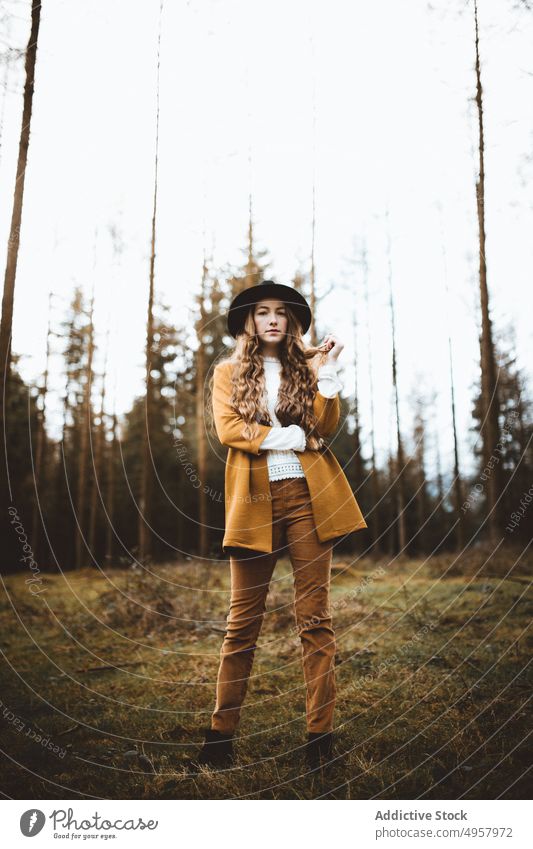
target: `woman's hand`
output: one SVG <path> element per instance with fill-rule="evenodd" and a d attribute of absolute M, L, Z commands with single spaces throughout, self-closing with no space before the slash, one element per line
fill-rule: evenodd
<path fill-rule="evenodd" d="M 330 362 L 336 362 L 345 345 L 340 341 L 338 337 L 331 334 L 328 334 L 320 347 L 329 353 L 327 359 Z"/>

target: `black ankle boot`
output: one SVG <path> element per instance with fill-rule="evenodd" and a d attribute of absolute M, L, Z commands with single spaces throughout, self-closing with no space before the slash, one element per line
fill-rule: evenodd
<path fill-rule="evenodd" d="M 312 770 L 320 768 L 326 768 L 333 757 L 333 732 L 308 732 L 308 736 L 305 751 L 307 766 Z"/>
<path fill-rule="evenodd" d="M 205 739 L 202 747 L 198 754 L 191 759 L 188 764 L 188 768 L 204 765 L 216 768 L 222 768 L 231 766 L 234 762 L 233 735 L 227 734 L 208 728 L 205 732 Z"/>

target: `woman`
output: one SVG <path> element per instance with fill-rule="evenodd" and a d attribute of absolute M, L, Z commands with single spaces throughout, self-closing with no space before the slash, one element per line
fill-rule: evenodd
<path fill-rule="evenodd" d="M 226 522 L 222 548 L 230 556 L 231 598 L 226 633 L 221 649 L 214 710 L 203 746 L 194 763 L 215 766 L 230 765 L 234 761 L 233 741 L 261 628 L 270 581 L 281 549 L 287 546 L 293 570 L 296 619 L 303 650 L 303 668 L 306 686 L 307 761 L 312 770 L 331 759 L 333 738 L 335 638 L 331 618 L 329 595 L 333 540 L 367 526 L 343 470 L 323 440 L 337 429 L 341 409 L 338 394 L 342 386 L 337 375 L 337 359 L 344 345 L 331 334 L 320 348 L 306 346 L 301 338 L 311 323 L 311 310 L 302 295 L 290 287 L 267 281 L 246 289 L 233 299 L 228 315 L 228 331 L 238 341 L 233 355 L 215 367 L 212 391 L 212 408 L 216 433 L 221 443 L 228 447 L 225 477 Z"/>

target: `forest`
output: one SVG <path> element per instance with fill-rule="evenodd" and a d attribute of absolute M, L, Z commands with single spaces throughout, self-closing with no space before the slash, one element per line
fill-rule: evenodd
<path fill-rule="evenodd" d="M 348 277 L 341 282 L 323 275 L 316 249 L 324 219 L 315 205 L 315 182 L 308 185 L 313 201 L 305 260 L 282 280 L 304 294 L 313 312 L 307 343 L 315 346 L 336 326 L 341 304 L 349 303 L 352 319 L 342 366 L 348 389 L 342 393 L 340 427 L 328 441 L 356 496 L 369 528 L 340 540 L 334 550 L 334 608 L 339 634 L 338 671 L 340 756 L 329 784 L 302 775 L 295 763 L 299 741 L 293 717 L 303 720 L 304 698 L 298 639 L 285 639 L 281 656 L 270 644 L 292 628 L 292 596 L 288 584 L 273 587 L 258 666 L 242 728 L 278 721 L 270 741 L 260 738 L 262 761 L 246 736 L 242 756 L 249 769 L 217 778 L 207 772 L 194 779 L 181 771 L 182 760 L 210 711 L 230 584 L 223 550 L 225 450 L 217 440 L 210 416 L 210 386 L 215 364 L 233 348 L 225 322 L 230 302 L 241 290 L 277 276 L 276 251 L 261 228 L 253 186 L 239 199 L 247 214 L 240 242 L 215 255 L 207 233 L 194 279 L 161 279 L 158 249 L 163 230 L 161 152 L 169 122 L 160 109 L 161 2 L 153 64 L 155 82 L 150 194 L 141 241 L 142 310 L 136 313 L 138 282 L 127 282 L 118 322 L 142 322 L 143 336 L 132 335 L 142 367 L 141 390 L 121 405 L 116 380 L 127 385 L 132 373 L 110 368 L 113 332 L 102 291 L 114 287 L 115 274 L 129 249 L 121 230 L 119 208 L 103 227 L 108 252 L 94 263 L 103 286 L 95 286 L 95 269 L 59 293 L 49 272 L 31 280 L 35 298 L 45 286 L 48 308 L 40 371 L 28 374 L 23 334 L 14 335 L 15 318 L 36 309 L 20 281 L 31 246 L 24 242 L 24 223 L 33 213 L 24 196 L 35 176 L 31 130 L 50 55 L 46 0 L 5 6 L 0 64 L 3 86 L 0 138 L 7 136 L 5 98 L 20 95 L 15 168 L 1 199 L 7 225 L 0 339 L 2 535 L 4 718 L 6 773 L 13 797 L 196 798 L 518 798 L 525 793 L 530 757 L 528 738 L 532 539 L 533 519 L 533 400 L 530 369 L 514 323 L 494 313 L 489 219 L 497 192 L 486 192 L 499 151 L 487 130 L 494 118 L 484 79 L 483 2 L 467 2 L 460 8 L 470 27 L 468 98 L 475 132 L 464 126 L 464 146 L 471 144 L 476 177 L 463 188 L 475 209 L 475 227 L 468 237 L 471 277 L 465 282 L 476 308 L 474 383 L 468 391 L 468 434 L 462 431 L 456 390 L 463 370 L 453 315 L 431 317 L 445 336 L 446 381 L 413 388 L 398 316 L 407 289 L 390 249 L 394 232 L 385 209 L 380 220 L 386 247 L 380 259 L 387 273 L 376 275 L 364 228 L 353 224 Z M 26 48 L 9 46 L 12 10 L 27 17 Z M 501 17 L 511 27 L 533 16 L 529 2 L 509 2 Z M 377 408 L 391 409 L 388 446 L 380 444 Z M 188 310 L 176 310 L 167 293 L 188 287 Z M 448 291 L 432 268 L 427 283 L 446 300 Z M 380 313 L 380 346 L 375 342 L 372 308 L 385 303 Z M 53 757 L 35 743 L 36 732 L 58 747 Z M 527 295 L 506 282 L 512 303 Z M 279 763 L 271 754 L 272 743 L 286 746 Z M 527 171 L 533 161 L 531 147 L 519 165 Z M 420 353 L 431 375 L 433 350 Z M 282 557 L 278 574 L 291 577 L 287 559 Z M 187 240 L 177 229 L 174 238 L 178 253 Z M 238 154 L 250 158 L 245 140 Z"/>
<path fill-rule="evenodd" d="M 249 219 L 240 267 L 215 268 L 206 249 L 188 322 L 178 325 L 157 284 L 157 136 L 151 232 L 145 235 L 151 247 L 146 275 L 145 362 L 144 390 L 125 411 L 117 413 L 112 404 L 113 385 L 105 366 L 109 329 L 96 330 L 93 317 L 98 305 L 89 286 L 76 285 L 67 303 L 50 290 L 45 369 L 28 384 L 17 368 L 19 353 L 11 351 L 11 339 L 26 170 L 31 153 L 30 134 L 41 6 L 32 4 L 32 25 L 24 61 L 23 115 L 6 258 L 0 343 L 3 395 L 2 418 L 4 499 L 15 508 L 35 561 L 43 570 L 101 568 L 196 556 L 219 559 L 224 517 L 223 491 L 224 457 L 206 425 L 206 390 L 215 362 L 230 344 L 224 318 L 230 301 L 240 290 L 269 276 L 268 250 L 257 248 L 252 193 L 248 197 Z M 485 206 L 484 107 L 476 6 L 475 37 L 472 45 L 477 123 L 478 178 L 474 186 L 478 219 L 478 257 L 479 349 L 478 380 L 470 400 L 472 458 L 460 457 L 454 390 L 454 355 L 451 325 L 448 329 L 449 361 L 448 386 L 438 388 L 445 396 L 453 443 L 453 465 L 445 466 L 429 419 L 435 396 L 410 395 L 409 417 L 400 417 L 398 375 L 402 374 L 401 348 L 395 335 L 395 305 L 401 294 L 392 267 L 381 285 L 389 306 L 386 320 L 390 330 L 389 385 L 375 385 L 371 356 L 367 376 L 372 393 L 388 393 L 394 406 L 394 437 L 384 460 L 376 452 L 373 403 L 362 416 L 358 388 L 361 378 L 357 346 L 372 346 L 367 303 L 381 294 L 369 288 L 367 251 L 363 235 L 358 237 L 350 295 L 357 319 L 354 361 L 344 365 L 355 374 L 355 393 L 342 398 L 342 424 L 332 446 L 368 518 L 369 532 L 362 538 L 343 540 L 340 551 L 408 556 L 451 551 L 502 538 L 510 544 L 527 542 L 532 525 L 529 511 L 533 473 L 531 387 L 517 360 L 512 326 L 495 327 L 491 315 L 485 240 Z M 323 287 L 317 286 L 313 250 L 307 270 L 287 281 L 307 297 L 314 313 L 308 342 L 318 344 L 329 316 L 322 313 Z M 52 372 L 62 380 L 60 430 L 52 435 L 48 429 L 49 383 Z M 19 541 L 12 529 L 7 530 L 2 553 L 2 571 L 16 570 Z M 108 227 L 115 260 L 124 248 L 115 224 Z M 433 477 L 428 471 L 428 450 L 435 454 Z M 96 354 L 103 353 L 103 368 L 95 370 Z"/>

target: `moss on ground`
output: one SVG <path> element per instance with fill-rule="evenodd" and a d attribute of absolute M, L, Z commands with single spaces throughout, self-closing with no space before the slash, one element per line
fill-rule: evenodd
<path fill-rule="evenodd" d="M 305 738 L 305 703 L 300 644 L 294 628 L 291 565 L 285 558 L 277 564 L 238 734 L 238 765 L 229 771 L 187 773 L 182 766 L 199 744 L 214 704 L 214 688 L 229 595 L 228 564 L 205 566 L 200 561 L 153 567 L 151 574 L 109 569 L 106 574 L 92 570 L 43 575 L 39 595 L 32 595 L 22 573 L 3 577 L 1 736 L 4 793 L 13 798 L 385 798 L 390 799 L 527 798 L 526 783 L 529 764 L 531 621 L 533 607 L 529 564 L 508 552 L 489 562 L 476 554 L 458 561 L 449 554 L 426 561 L 336 560 L 332 578 L 332 604 L 337 643 L 336 757 L 327 775 L 305 775 L 301 746 Z"/>

